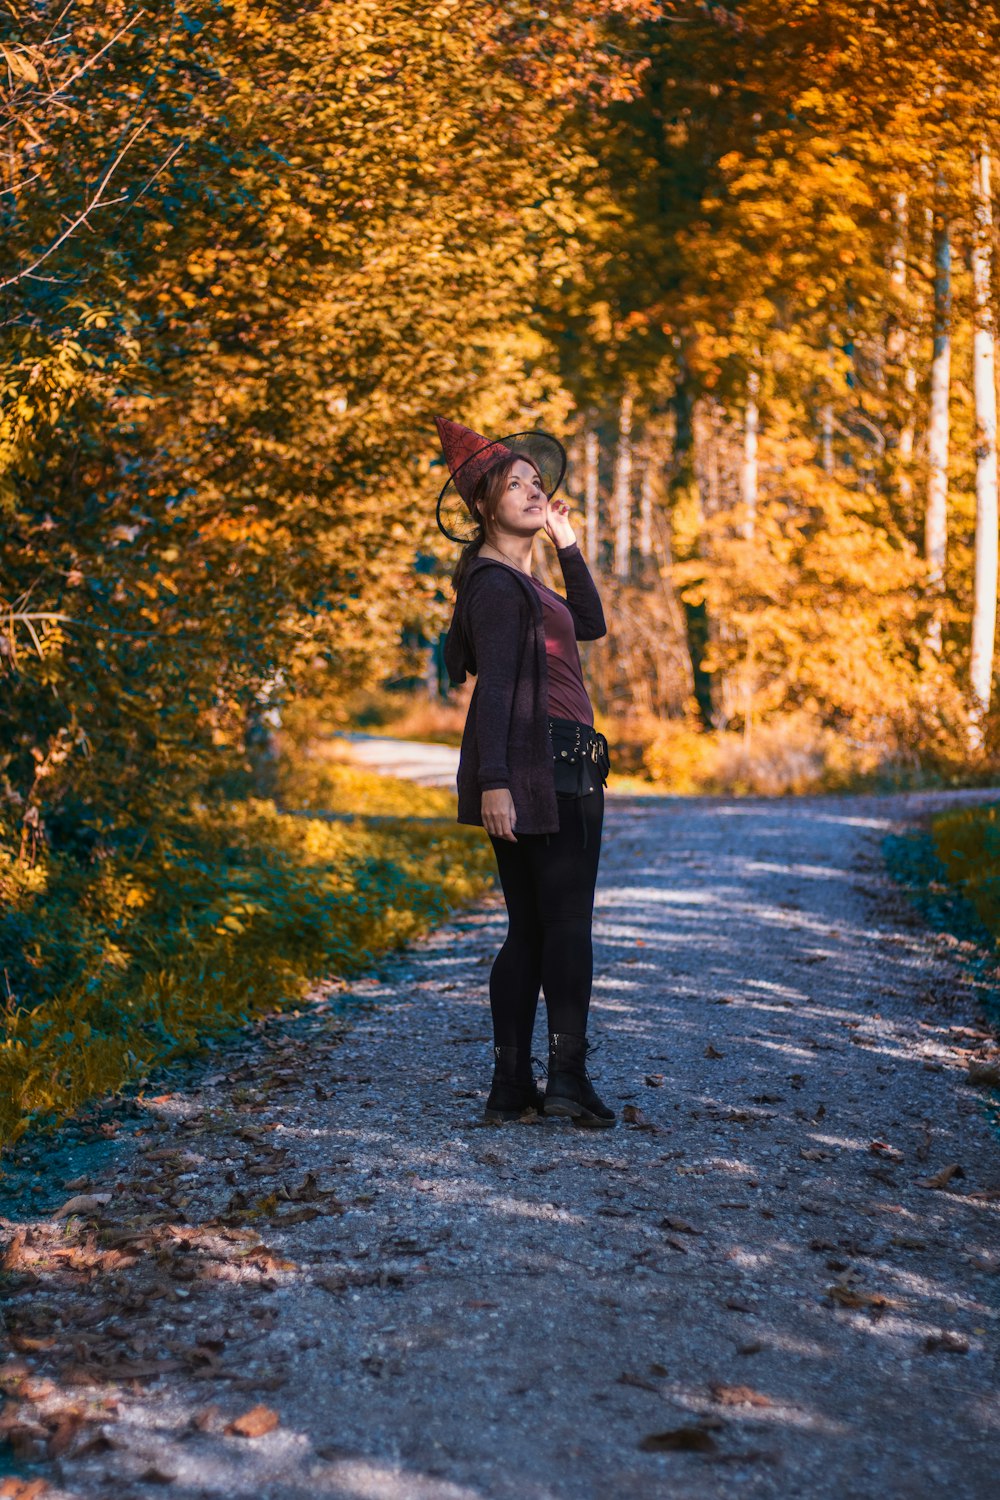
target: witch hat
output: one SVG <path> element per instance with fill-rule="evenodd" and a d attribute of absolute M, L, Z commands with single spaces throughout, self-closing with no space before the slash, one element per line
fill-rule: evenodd
<path fill-rule="evenodd" d="M 435 421 L 450 476 L 438 497 L 437 522 L 439 528 L 450 540 L 466 543 L 478 535 L 479 526 L 472 510 L 472 496 L 481 477 L 497 464 L 513 457 L 524 457 L 536 465 L 545 491 L 550 499 L 559 487 L 565 474 L 566 454 L 558 440 L 541 430 L 510 435 L 500 440 L 492 440 L 453 420 L 438 416 Z"/>

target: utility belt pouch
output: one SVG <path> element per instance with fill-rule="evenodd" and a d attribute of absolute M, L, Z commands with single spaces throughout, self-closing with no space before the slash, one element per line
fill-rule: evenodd
<path fill-rule="evenodd" d="M 564 797 L 577 797 L 594 792 L 605 785 L 610 771 L 609 747 L 606 737 L 592 727 L 581 722 L 550 716 L 549 726 L 553 750 L 553 763 L 556 795 Z"/>

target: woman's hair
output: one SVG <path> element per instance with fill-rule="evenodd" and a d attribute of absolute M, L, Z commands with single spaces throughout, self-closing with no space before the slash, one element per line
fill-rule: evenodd
<path fill-rule="evenodd" d="M 453 590 L 457 593 L 470 564 L 488 538 L 501 499 L 506 490 L 513 466 L 520 458 L 532 465 L 541 482 L 542 475 L 534 461 L 526 455 L 511 454 L 510 459 L 498 463 L 486 471 L 477 482 L 471 497 L 470 508 L 477 525 L 477 533 L 463 548 L 452 577 Z"/>

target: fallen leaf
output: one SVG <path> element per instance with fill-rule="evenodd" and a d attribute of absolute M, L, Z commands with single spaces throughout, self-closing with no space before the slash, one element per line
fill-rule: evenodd
<path fill-rule="evenodd" d="M 210 1432 L 222 1416 L 221 1408 L 215 1404 L 210 1404 L 192 1415 L 190 1424 L 193 1429 L 202 1432 Z"/>
<path fill-rule="evenodd" d="M 665 1080 L 665 1075 L 661 1074 L 649 1074 L 644 1076 L 644 1082 L 648 1087 L 655 1088 L 663 1087 Z"/>
<path fill-rule="evenodd" d="M 682 1218 L 673 1215 L 669 1215 L 662 1218 L 660 1227 L 666 1229 L 671 1229 L 678 1232 L 692 1234 L 700 1234 L 701 1232 Z"/>
<path fill-rule="evenodd" d="M 713 1396 L 723 1405 L 750 1405 L 760 1407 L 772 1406 L 773 1402 L 770 1397 L 746 1385 L 732 1385 L 716 1382 L 710 1383 L 709 1388 Z"/>
<path fill-rule="evenodd" d="M 937 1334 L 928 1335 L 923 1342 L 922 1348 L 926 1353 L 940 1352 L 965 1354 L 969 1352 L 969 1340 L 962 1335 L 951 1331 L 944 1331 Z"/>
<path fill-rule="evenodd" d="M 111 1193 L 99 1193 L 97 1194 L 83 1194 L 72 1197 L 58 1210 L 51 1217 L 56 1220 L 74 1214 L 91 1214 L 110 1202 Z"/>
<path fill-rule="evenodd" d="M 879 1140 L 874 1140 L 869 1143 L 869 1151 L 895 1162 L 902 1162 L 904 1158 L 904 1153 L 890 1144 Z"/>
<path fill-rule="evenodd" d="M 942 1168 L 930 1177 L 923 1179 L 918 1179 L 916 1185 L 921 1188 L 937 1190 L 945 1188 L 953 1177 L 965 1178 L 964 1170 L 959 1163 L 952 1163 Z"/>
<path fill-rule="evenodd" d="M 225 1433 L 250 1438 L 260 1437 L 280 1426 L 280 1419 L 277 1413 L 264 1405 L 259 1405 L 250 1409 L 239 1417 L 230 1422 L 224 1429 Z"/>
<path fill-rule="evenodd" d="M 898 1300 L 890 1298 L 880 1293 L 870 1293 L 858 1288 L 852 1287 L 842 1282 L 835 1282 L 826 1289 L 826 1295 L 839 1305 L 853 1309 L 868 1308 L 874 1311 L 881 1311 L 891 1307 L 898 1307 L 902 1305 Z"/>
<path fill-rule="evenodd" d="M 10 1336 L 10 1344 L 16 1351 L 22 1353 L 45 1352 L 57 1346 L 58 1340 L 54 1337 L 36 1337 L 15 1333 Z"/>
<path fill-rule="evenodd" d="M 314 1206 L 302 1206 L 283 1213 L 277 1212 L 272 1216 L 276 1226 L 291 1225 L 308 1222 L 320 1216 L 321 1211 Z"/>
<path fill-rule="evenodd" d="M 641 1124 L 645 1123 L 645 1116 L 643 1112 L 638 1106 L 627 1104 L 623 1107 L 622 1116 L 624 1122 L 630 1124 Z"/>
<path fill-rule="evenodd" d="M 24 1229 L 18 1229 L 6 1247 L 3 1257 L 0 1261 L 0 1269 L 7 1271 L 15 1270 L 25 1259 L 24 1250 L 26 1237 Z"/>
<path fill-rule="evenodd" d="M 714 1059 L 718 1059 L 723 1058 L 726 1054 L 716 1049 L 710 1042 L 706 1047 L 703 1055 L 707 1058 Z"/>
<path fill-rule="evenodd" d="M 43 1479 L 26 1480 L 12 1477 L 4 1480 L 0 1485 L 0 1496 L 5 1500 L 41 1500 L 47 1488 L 47 1481 Z"/>
<path fill-rule="evenodd" d="M 55 1458 L 64 1453 L 84 1425 L 87 1420 L 78 1410 L 69 1410 L 69 1412 L 55 1412 L 46 1414 L 46 1421 L 55 1421 L 54 1431 L 48 1441 L 48 1458 Z"/>
<path fill-rule="evenodd" d="M 710 1452 L 715 1451 L 717 1444 L 709 1432 L 700 1426 L 686 1425 L 648 1435 L 639 1442 L 639 1451 L 655 1453 L 659 1452 L 680 1451 Z"/>

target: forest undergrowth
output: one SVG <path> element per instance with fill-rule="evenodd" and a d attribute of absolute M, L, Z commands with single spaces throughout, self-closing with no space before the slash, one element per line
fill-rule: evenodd
<path fill-rule="evenodd" d="M 55 1125 L 86 1105 L 142 1080 L 157 1065 L 188 1056 L 254 1018 L 299 1003 L 312 980 L 358 973 L 481 892 L 489 881 L 488 845 L 454 822 L 454 796 L 342 766 L 313 763 L 300 772 L 284 766 L 279 773 L 279 801 L 257 798 L 201 803 L 114 850 L 81 856 L 47 853 L 31 864 L 0 848 L 0 951 L 3 955 L 4 1036 L 0 1045 L 0 1148 L 31 1128 Z"/>

